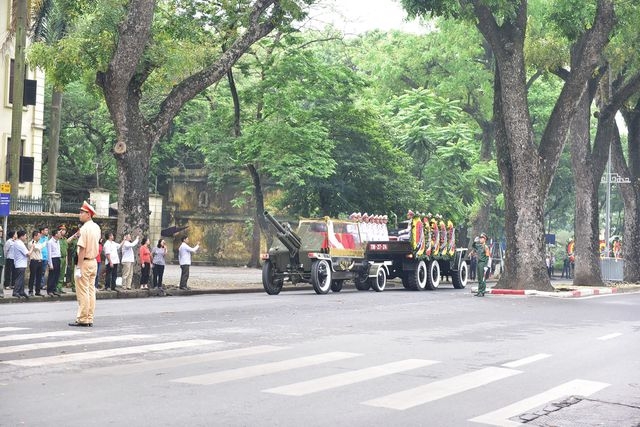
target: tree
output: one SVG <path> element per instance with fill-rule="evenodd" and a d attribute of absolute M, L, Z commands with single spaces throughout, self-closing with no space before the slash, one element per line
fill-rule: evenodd
<path fill-rule="evenodd" d="M 76 31 L 66 46 L 77 53 L 97 70 L 95 83 L 102 89 L 116 132 L 116 141 L 112 149 L 117 162 L 119 183 L 118 212 L 119 232 L 141 229 L 144 233 L 148 228 L 149 214 L 148 198 L 151 152 L 169 129 L 173 120 L 184 105 L 213 84 L 224 78 L 231 67 L 251 46 L 278 26 L 302 16 L 300 5 L 308 0 L 282 2 L 275 0 L 237 1 L 232 4 L 196 3 L 190 1 L 160 2 L 153 0 L 131 0 L 124 3 L 115 1 L 109 2 L 72 4 L 77 10 Z"/>
<path fill-rule="evenodd" d="M 524 50 L 528 13 L 526 0 L 507 2 L 472 0 L 446 1 L 402 0 L 403 5 L 411 15 L 437 14 L 460 19 L 471 19 L 490 45 L 495 58 L 494 99 L 494 117 L 498 163 L 505 200 L 505 227 L 507 250 L 505 273 L 500 279 L 499 286 L 506 288 L 552 290 L 544 262 L 544 226 L 543 207 L 579 100 L 586 88 L 586 84 L 599 63 L 602 51 L 606 45 L 615 20 L 613 0 L 598 0 L 595 12 L 588 28 L 581 28 L 580 35 L 572 46 L 571 72 L 557 100 L 538 144 L 536 142 L 527 100 L 527 79 Z M 584 8 L 576 3 L 575 7 Z"/>

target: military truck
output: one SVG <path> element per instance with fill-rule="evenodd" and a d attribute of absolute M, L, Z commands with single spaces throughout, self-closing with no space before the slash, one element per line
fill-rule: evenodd
<path fill-rule="evenodd" d="M 407 224 L 405 239 L 400 236 L 390 236 L 390 241 L 369 241 L 365 247 L 365 258 L 373 263 L 379 262 L 392 263 L 388 268 L 388 279 L 400 278 L 404 287 L 411 290 L 434 290 L 439 287 L 441 275 L 451 276 L 454 288 L 459 289 L 465 288 L 468 281 L 468 267 L 465 260 L 466 254 L 466 249 L 456 249 L 455 244 L 455 233 L 451 222 L 448 228 L 440 221 L 440 226 L 436 220 L 434 227 L 430 228 L 430 224 L 434 224 L 433 220 L 423 222 L 423 218 L 412 218 Z M 444 233 L 449 233 L 448 236 L 440 236 L 440 230 Z"/>
<path fill-rule="evenodd" d="M 295 233 L 288 223 L 280 223 L 266 210 L 264 216 L 276 231 L 277 240 L 267 253 L 261 256 L 263 261 L 262 276 L 263 287 L 270 296 L 279 294 L 285 282 L 298 283 L 311 283 L 316 294 L 325 294 L 329 291 L 341 292 L 345 280 L 354 280 L 357 289 L 362 290 L 371 288 L 379 292 L 384 290 L 389 269 L 392 262 L 387 260 L 371 261 L 365 258 L 365 245 L 361 238 L 358 222 L 345 220 L 333 220 L 328 217 L 320 219 L 301 219 Z"/>

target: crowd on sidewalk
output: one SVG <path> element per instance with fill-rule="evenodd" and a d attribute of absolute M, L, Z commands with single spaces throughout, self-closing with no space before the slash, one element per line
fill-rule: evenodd
<path fill-rule="evenodd" d="M 78 260 L 77 250 L 78 228 L 68 235 L 66 224 L 61 224 L 52 233 L 46 226 L 32 232 L 29 241 L 25 230 L 9 231 L 5 242 L 2 227 L 0 227 L 0 278 L 5 289 L 12 290 L 12 297 L 21 298 L 59 296 L 65 292 L 64 288 L 70 288 L 72 292 L 76 292 L 76 281 L 74 270 Z M 113 233 L 109 232 L 100 240 L 97 258 L 97 272 L 94 285 L 96 290 L 115 291 L 118 283 L 123 290 L 140 289 L 156 289 L 162 294 L 164 290 L 163 278 L 166 262 L 167 248 L 165 240 L 161 238 L 152 249 L 148 238 L 137 235 L 133 239 L 131 233 L 126 233 L 120 242 L 116 242 Z M 188 237 L 184 237 L 178 251 L 181 272 L 179 289 L 189 290 L 188 284 L 191 255 L 199 250 L 199 243 L 192 247 L 188 243 Z M 140 279 L 134 283 L 134 266 L 137 261 L 140 265 Z M 0 298 L 4 298 L 4 292 L 0 292 Z"/>

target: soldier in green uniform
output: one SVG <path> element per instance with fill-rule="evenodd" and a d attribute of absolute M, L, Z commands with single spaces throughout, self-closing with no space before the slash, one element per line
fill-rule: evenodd
<path fill-rule="evenodd" d="M 473 247 L 478 256 L 477 268 L 478 286 L 478 291 L 475 296 L 483 297 L 486 291 L 486 271 L 490 266 L 490 248 L 486 243 L 487 237 L 485 233 L 482 233 L 474 242 Z"/>
<path fill-rule="evenodd" d="M 63 225 L 59 226 L 60 234 L 59 244 L 60 250 L 60 275 L 56 287 L 58 292 L 60 292 L 64 286 L 66 278 L 67 268 L 67 263 L 68 245 L 66 235 L 66 227 L 63 223 Z"/>

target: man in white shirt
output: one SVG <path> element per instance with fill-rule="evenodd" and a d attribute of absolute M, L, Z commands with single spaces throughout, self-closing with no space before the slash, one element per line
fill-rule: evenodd
<path fill-rule="evenodd" d="M 103 246 L 103 250 L 105 254 L 105 286 L 104 291 L 109 290 L 116 291 L 116 281 L 118 273 L 118 266 L 120 262 L 118 251 L 121 245 L 115 242 L 113 233 L 107 233 L 107 239 Z"/>
<path fill-rule="evenodd" d="M 191 263 L 191 254 L 196 252 L 199 248 L 199 243 L 197 243 L 195 247 L 190 247 L 188 244 L 189 240 L 188 236 L 184 236 L 182 240 L 181 246 L 179 248 L 179 262 L 181 270 L 180 289 L 189 290 L 187 283 L 189 276 L 189 270 Z"/>
<path fill-rule="evenodd" d="M 133 268 L 135 261 L 135 256 L 133 248 L 139 243 L 139 236 L 132 242 L 130 233 L 126 233 L 123 238 L 122 244 L 122 257 L 121 261 L 122 265 L 122 285 L 123 289 L 130 290 L 132 282 L 133 274 Z"/>
<path fill-rule="evenodd" d="M 49 270 L 47 282 L 47 293 L 52 294 L 56 291 L 57 283 L 60 275 L 61 259 L 61 253 L 59 244 L 60 230 L 54 230 L 52 238 L 48 240 L 46 246 L 47 246 L 48 258 L 47 264 Z"/>

